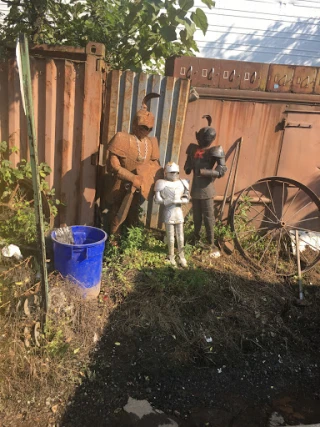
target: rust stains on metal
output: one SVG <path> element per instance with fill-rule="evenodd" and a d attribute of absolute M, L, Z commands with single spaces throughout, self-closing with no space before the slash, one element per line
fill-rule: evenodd
<path fill-rule="evenodd" d="M 190 80 L 193 87 L 216 89 L 263 91 L 279 93 L 316 94 L 320 94 L 320 69 L 315 67 L 257 63 L 249 62 L 187 57 L 169 58 L 166 63 L 166 75 Z"/>
<path fill-rule="evenodd" d="M 13 165 L 17 165 L 20 160 L 21 160 L 20 155 L 21 148 L 20 139 L 20 135 L 21 125 L 20 121 L 22 115 L 22 120 L 26 120 L 21 113 L 20 96 L 20 86 L 18 73 L 16 64 L 16 60 L 10 59 L 8 67 L 8 142 L 9 149 L 15 147 L 20 151 L 11 154 L 9 159 Z M 25 133 L 24 137 L 25 143 L 27 135 Z"/>
<path fill-rule="evenodd" d="M 103 113 L 102 144 L 105 146 L 115 134 L 115 129 L 118 131 L 130 132 L 133 118 L 136 111 L 140 109 L 142 100 L 146 93 L 153 92 L 160 94 L 160 98 L 155 98 L 151 100 L 148 109 L 155 115 L 155 123 L 149 136 L 156 136 L 159 142 L 160 160 L 161 167 L 173 156 L 178 155 L 182 139 L 183 127 L 189 92 L 189 82 L 171 77 L 165 77 L 157 75 L 150 75 L 142 73 L 137 75 L 132 72 L 125 72 L 113 71 L 108 74 L 105 96 L 105 110 Z M 151 197 L 148 202 L 143 204 L 143 215 L 147 224 L 153 227 L 158 225 L 158 214 L 159 210 L 158 206 L 153 206 Z M 111 184 L 106 181 L 105 186 L 104 193 L 109 189 L 105 187 Z M 101 197 L 102 201 L 104 197 L 102 193 Z M 99 164 L 103 163 L 100 158 Z"/>
<path fill-rule="evenodd" d="M 66 208 L 60 210 L 61 218 L 57 218 L 56 225 L 65 222 L 69 225 L 80 222 L 93 225 L 96 178 L 96 168 L 91 166 L 90 155 L 98 151 L 101 114 L 102 72 L 97 70 L 97 63 L 104 51 L 99 43 L 88 44 L 87 49 L 69 48 L 55 48 L 44 46 L 36 46 L 31 52 L 31 67 L 33 96 L 40 161 L 46 161 L 53 171 L 47 179 L 50 186 L 55 186 L 57 198 L 66 202 Z M 15 165 L 23 158 L 29 158 L 26 126 L 21 106 L 20 87 L 15 60 L 11 59 L 0 67 L 0 132 L 1 140 L 7 140 L 10 147 L 16 146 L 20 152 L 11 155 L 10 159 Z M 86 87 L 83 86 L 86 77 Z"/>
<path fill-rule="evenodd" d="M 123 93 L 122 91 L 123 98 L 121 101 L 123 102 L 122 106 L 122 110 L 120 114 L 122 113 L 122 120 L 121 127 L 122 131 L 126 132 L 130 132 L 131 121 L 133 117 L 132 112 L 133 87 L 134 83 L 134 73 L 131 71 L 127 71 L 121 76 L 121 80 L 120 84 L 123 88 Z M 118 125 L 118 131 L 119 129 L 119 123 Z"/>
<path fill-rule="evenodd" d="M 70 200 L 74 199 L 73 189 L 70 184 L 74 182 L 73 175 L 76 170 L 72 168 L 73 159 L 74 125 L 75 97 L 75 80 L 73 80 L 74 74 L 74 64 L 70 61 L 65 61 L 64 74 L 64 87 L 63 102 L 64 110 L 62 128 L 62 150 L 61 173 L 61 181 L 62 183 L 60 196 L 64 206 L 68 206 Z M 62 208 L 60 215 L 60 224 L 62 225 L 74 223 L 71 213 L 72 209 L 68 209 Z"/>
<path fill-rule="evenodd" d="M 55 141 L 56 116 L 57 98 L 57 70 L 56 65 L 54 61 L 50 59 L 46 60 L 45 79 L 45 98 L 51 102 L 46 103 L 45 116 L 45 139 L 44 143 L 45 153 L 44 159 L 46 163 L 50 165 L 54 165 Z M 50 188 L 54 186 L 53 179 L 53 174 L 51 174 L 46 178 Z"/>
<path fill-rule="evenodd" d="M 179 90 L 178 107 L 174 127 L 174 131 L 172 147 L 171 161 L 178 162 L 179 160 L 181 144 L 185 121 L 186 112 L 188 99 L 189 95 L 190 83 L 188 80 L 182 80 L 181 83 L 180 92 Z"/>
<path fill-rule="evenodd" d="M 8 141 L 8 103 L 7 105 L 8 97 L 8 68 L 7 63 L 0 63 L 0 92 L 1 96 L 0 109 L 0 141 Z"/>
<path fill-rule="evenodd" d="M 315 85 L 317 73 L 317 68 L 313 67 L 296 67 L 292 84 L 292 91 L 296 93 L 303 93 L 310 94 L 314 92 Z"/>
<path fill-rule="evenodd" d="M 268 77 L 269 65 L 267 64 L 260 64 L 249 62 L 244 62 L 241 64 L 240 75 L 241 75 L 240 88 L 242 90 L 254 90 L 265 91 L 267 81 Z"/>
<path fill-rule="evenodd" d="M 244 90 L 224 90 L 211 88 L 197 87 L 196 89 L 201 98 L 205 98 L 210 99 L 212 98 L 224 100 L 226 99 L 230 100 L 247 101 L 268 102 L 272 103 L 273 102 L 310 105 L 311 104 L 320 105 L 320 95 L 308 94 L 280 93 L 268 92 L 263 92 Z"/>
<path fill-rule="evenodd" d="M 91 155 L 97 152 L 99 146 L 100 132 L 100 125 L 102 109 L 102 77 L 101 72 L 96 70 L 96 56 L 92 55 L 88 55 L 85 66 L 84 85 L 83 118 L 81 149 L 80 189 L 79 195 L 81 198 L 79 205 L 79 214 L 78 219 L 80 224 L 92 224 L 94 221 L 94 206 L 96 187 L 96 178 L 97 174 L 96 169 L 91 163 Z"/>
<path fill-rule="evenodd" d="M 193 119 L 209 113 L 213 120 L 212 125 L 217 131 L 216 145 L 222 145 L 226 155 L 227 165 L 229 168 L 235 146 L 235 142 L 243 136 L 243 141 L 239 165 L 239 170 L 235 194 L 263 176 L 273 175 L 276 166 L 282 133 L 275 131 L 277 124 L 283 118 L 284 104 L 271 104 L 209 99 L 201 99 L 197 102 L 189 103 L 187 113 L 182 141 L 181 155 L 179 161 L 181 170 L 186 158 L 186 150 L 189 144 L 195 142 L 195 132 L 203 126 L 202 121 Z M 225 183 L 221 180 L 217 180 L 216 185 L 217 196 L 223 196 Z"/>
<path fill-rule="evenodd" d="M 294 113 L 287 112 L 287 122 L 299 122 L 308 124 L 312 127 L 285 127 L 281 153 L 277 173 L 277 175 L 288 177 L 303 183 L 313 190 L 320 197 L 320 186 L 319 161 L 320 145 L 319 141 L 320 125 L 320 112 L 317 114 L 309 114 L 308 112 Z"/>

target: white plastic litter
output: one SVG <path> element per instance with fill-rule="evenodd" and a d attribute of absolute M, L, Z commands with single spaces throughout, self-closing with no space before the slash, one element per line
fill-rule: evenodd
<path fill-rule="evenodd" d="M 12 258 L 12 257 L 18 260 L 24 259 L 23 258 L 23 257 L 19 248 L 19 247 L 13 244 L 11 244 L 2 248 L 2 254 L 3 256 L 8 258 Z"/>
<path fill-rule="evenodd" d="M 299 241 L 299 251 L 300 253 L 304 251 L 308 247 L 314 251 L 320 251 L 320 233 L 316 232 L 307 232 L 299 230 L 298 229 Z M 296 255 L 296 247 L 295 230 L 290 230 L 291 243 L 293 255 Z"/>

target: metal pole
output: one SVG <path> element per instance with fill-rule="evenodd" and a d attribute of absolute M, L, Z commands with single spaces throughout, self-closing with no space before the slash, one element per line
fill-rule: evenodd
<path fill-rule="evenodd" d="M 229 187 L 235 163 L 236 160 L 238 155 L 239 141 L 238 141 L 236 146 L 235 148 L 234 155 L 232 161 L 231 167 L 230 169 L 226 187 L 221 207 L 220 214 L 220 218 L 219 216 L 220 221 L 222 221 L 223 215 L 224 210 L 227 198 Z"/>
<path fill-rule="evenodd" d="M 238 167 L 240 155 L 241 146 L 242 144 L 243 138 L 242 136 L 238 144 L 237 156 L 235 169 L 232 187 L 230 199 L 229 210 L 228 217 L 230 214 L 231 210 L 233 206 L 233 202 L 235 190 L 236 183 L 237 179 Z"/>
<path fill-rule="evenodd" d="M 299 236 L 297 228 L 295 231 L 296 253 L 298 272 L 298 276 L 299 294 L 299 300 L 303 300 L 304 298 L 302 282 L 301 263 L 300 259 L 299 240 Z"/>
<path fill-rule="evenodd" d="M 30 160 L 32 172 L 32 179 L 34 195 L 34 203 L 36 219 L 38 246 L 40 250 L 39 262 L 41 279 L 42 299 L 42 306 L 44 314 L 43 325 L 46 319 L 46 314 L 48 310 L 48 279 L 46 265 L 46 253 L 42 203 L 40 184 L 40 178 L 38 164 L 38 155 L 33 104 L 31 80 L 28 41 L 26 35 L 22 33 L 17 41 L 16 52 L 20 82 L 22 102 L 27 121 L 28 137 L 30 152 Z"/>

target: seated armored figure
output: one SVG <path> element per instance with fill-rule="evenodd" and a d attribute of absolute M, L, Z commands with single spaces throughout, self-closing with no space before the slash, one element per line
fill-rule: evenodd
<path fill-rule="evenodd" d="M 183 229 L 184 219 L 183 213 L 181 205 L 189 202 L 189 184 L 187 180 L 179 179 L 179 166 L 173 162 L 169 162 L 165 167 L 164 173 L 166 178 L 164 179 L 157 180 L 155 186 L 155 195 L 154 199 L 156 203 L 164 205 L 164 217 L 169 255 L 169 260 L 172 266 L 176 266 L 174 251 L 174 237 L 176 236 L 178 250 L 179 262 L 182 267 L 187 267 L 187 264 L 184 253 L 184 233 Z"/>
<path fill-rule="evenodd" d="M 143 98 L 142 107 L 137 113 L 133 121 L 131 134 L 124 132 L 119 132 L 112 138 L 107 147 L 108 159 L 108 169 L 113 177 L 113 183 L 111 186 L 111 190 L 107 198 L 108 205 L 111 206 L 110 230 L 110 234 L 115 234 L 123 221 L 127 219 L 127 225 L 136 225 L 138 221 L 139 211 L 139 207 L 141 203 L 141 195 L 145 200 L 152 194 L 155 178 L 162 170 L 159 163 L 159 150 L 157 138 L 148 136 L 154 125 L 155 118 L 152 113 L 147 110 L 146 102 L 152 98 L 161 96 L 155 93 L 150 93 Z M 134 197 L 127 197 L 131 191 Z M 128 207 L 123 205 L 127 203 Z"/>
<path fill-rule="evenodd" d="M 212 121 L 211 116 L 207 115 L 202 117 L 208 119 L 208 126 L 200 129 L 196 134 L 197 144 L 190 144 L 187 149 L 187 158 L 184 167 L 186 174 L 193 172 L 193 180 L 191 192 L 193 211 L 195 237 L 195 241 L 200 240 L 200 232 L 203 220 L 206 231 L 206 235 L 211 251 L 210 256 L 219 258 L 220 254 L 214 243 L 214 224 L 215 220 L 214 213 L 214 200 L 215 192 L 214 183 L 215 179 L 223 177 L 227 170 L 224 151 L 221 146 L 211 146 L 216 137 L 216 131 L 210 126 Z"/>

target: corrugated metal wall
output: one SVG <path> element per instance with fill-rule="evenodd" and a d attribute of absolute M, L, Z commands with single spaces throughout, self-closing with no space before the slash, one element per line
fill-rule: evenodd
<path fill-rule="evenodd" d="M 238 139 L 243 138 L 241 149 L 235 194 L 262 178 L 273 176 L 279 176 L 291 178 L 308 186 L 320 197 L 319 157 L 315 154 L 320 152 L 320 144 L 317 135 L 320 124 L 320 100 L 318 95 L 313 95 L 316 105 L 303 105 L 303 95 L 293 94 L 296 99 L 294 103 L 286 98 L 287 94 L 276 94 L 277 99 L 272 99 L 273 94 L 267 94 L 269 99 L 260 97 L 265 94 L 258 93 L 254 99 L 255 92 L 251 92 L 251 100 L 245 97 L 241 98 L 243 94 L 248 95 L 248 91 L 220 90 L 219 99 L 216 100 L 218 89 L 212 90 L 203 88 L 199 100 L 189 104 L 187 113 L 180 159 L 180 168 L 183 168 L 186 158 L 186 151 L 188 144 L 196 142 L 195 133 L 202 127 L 207 125 L 206 120 L 201 117 L 209 113 L 212 117 L 212 126 L 217 130 L 217 137 L 215 143 L 222 146 L 226 154 L 226 162 L 229 170 L 224 178 L 215 181 L 215 187 L 217 191 L 216 201 L 220 202 L 223 196 L 234 153 L 235 144 Z"/>
<path fill-rule="evenodd" d="M 46 46 L 32 53 L 31 62 L 32 85 L 39 158 L 39 162 L 46 162 L 52 168 L 52 173 L 47 179 L 50 186 L 55 188 L 57 198 L 61 200 L 56 225 L 69 224 L 94 224 L 97 185 L 100 195 L 103 170 L 98 175 L 97 164 L 93 156 L 100 153 L 99 165 L 105 162 L 104 156 L 105 146 L 117 131 L 130 131 L 132 121 L 136 111 L 140 108 L 143 97 L 151 91 L 159 93 L 161 97 L 151 101 L 150 108 L 156 119 L 153 133 L 159 140 L 161 166 L 170 160 L 178 161 L 179 157 L 190 85 L 188 80 L 157 75 L 137 74 L 130 72 L 111 71 L 107 76 L 103 70 L 103 45 L 89 43 L 85 49 L 69 48 L 62 47 L 55 50 Z M 10 148 L 16 147 L 20 150 L 9 157 L 15 166 L 23 159 L 29 159 L 29 153 L 26 124 L 21 102 L 19 79 L 15 59 L 11 59 L 6 63 L 0 64 L 0 139 L 8 141 Z M 143 204 L 144 220 L 148 225 L 157 226 L 158 220 L 158 206 L 153 207 L 151 201 Z"/>
<path fill-rule="evenodd" d="M 57 58 L 57 53 L 51 52 L 51 58 L 38 57 L 31 57 L 31 73 L 38 147 L 39 161 L 48 163 L 52 170 L 52 174 L 47 178 L 50 186 L 55 186 L 56 196 L 63 204 L 59 209 L 59 215 L 55 224 L 93 224 L 94 218 L 94 206 L 96 183 L 96 167 L 91 165 L 91 155 L 97 152 L 99 146 L 102 96 L 102 74 L 97 68 L 97 60 L 101 56 L 103 48 L 102 44 L 96 54 L 91 54 L 89 43 L 87 48 L 81 52 L 81 59 L 73 51 L 68 53 L 66 48 L 63 56 L 77 57 L 77 60 Z M 21 103 L 19 79 L 15 59 L 11 59 L 6 63 L 0 64 L 0 139 L 8 141 L 10 147 L 17 147 L 20 152 L 10 155 L 10 159 L 15 166 L 21 159 L 29 159 L 29 153 L 26 128 L 26 123 Z"/>
<path fill-rule="evenodd" d="M 105 160 L 105 150 L 108 143 L 117 131 L 130 132 L 131 127 L 136 111 L 140 109 L 143 98 L 147 93 L 155 92 L 160 94 L 160 98 L 150 100 L 149 110 L 155 115 L 155 125 L 150 136 L 156 136 L 159 142 L 160 156 L 160 163 L 163 167 L 167 161 L 179 161 L 186 112 L 189 94 L 190 82 L 182 79 L 157 75 L 149 75 L 144 73 L 136 74 L 130 71 L 112 71 L 107 78 L 102 134 L 102 145 L 101 158 Z M 159 206 L 152 206 L 152 199 L 142 205 L 143 213 L 143 218 L 147 225 L 154 227 L 158 225 Z M 105 162 L 100 159 L 100 165 Z"/>

